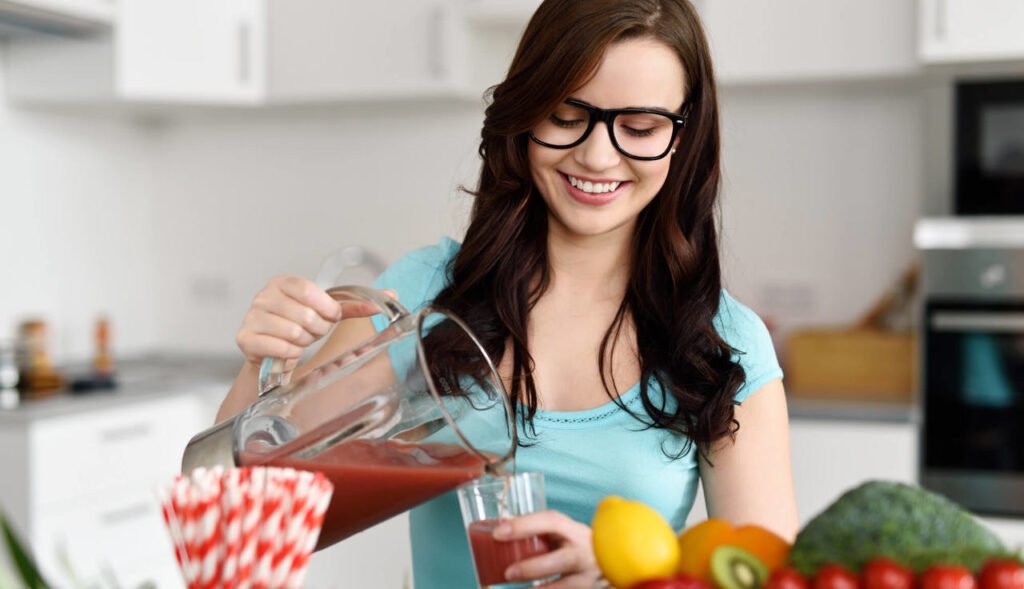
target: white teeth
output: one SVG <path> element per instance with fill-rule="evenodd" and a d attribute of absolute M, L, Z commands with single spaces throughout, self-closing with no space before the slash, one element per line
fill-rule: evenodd
<path fill-rule="evenodd" d="M 606 193 L 616 191 L 621 184 L 621 182 L 602 183 L 596 183 L 588 181 L 583 181 L 572 176 L 568 176 L 571 185 L 585 192 L 596 194 Z"/>

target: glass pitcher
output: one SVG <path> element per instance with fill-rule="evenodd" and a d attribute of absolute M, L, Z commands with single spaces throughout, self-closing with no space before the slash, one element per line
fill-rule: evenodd
<path fill-rule="evenodd" d="M 326 290 L 337 301 L 362 301 L 376 304 L 389 322 L 385 329 L 290 384 L 280 359 L 266 358 L 260 368 L 260 398 L 237 416 L 196 435 L 185 449 L 182 470 L 185 474 L 200 466 L 282 466 L 323 472 L 335 485 L 317 548 L 324 548 L 488 472 L 500 472 L 508 468 L 516 447 L 516 428 L 508 397 L 491 359 L 465 323 L 447 311 L 430 305 L 412 314 L 384 293 L 364 287 L 346 286 Z"/>

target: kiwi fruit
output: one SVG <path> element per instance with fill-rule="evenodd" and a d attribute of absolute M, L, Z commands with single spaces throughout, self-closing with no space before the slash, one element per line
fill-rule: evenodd
<path fill-rule="evenodd" d="M 769 576 L 769 571 L 763 562 L 754 555 L 746 550 L 735 546 L 724 545 L 715 549 L 711 556 L 710 563 L 710 571 L 712 580 L 719 589 L 760 589 L 765 583 Z"/>

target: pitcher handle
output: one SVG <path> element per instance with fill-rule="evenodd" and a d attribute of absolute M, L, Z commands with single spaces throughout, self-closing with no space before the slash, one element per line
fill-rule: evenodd
<path fill-rule="evenodd" d="M 326 293 L 337 301 L 358 301 L 374 303 L 381 309 L 390 325 L 410 314 L 405 307 L 379 290 L 363 286 L 347 285 L 327 289 Z M 261 362 L 259 374 L 259 382 L 258 395 L 262 397 L 277 388 L 288 383 L 291 374 L 284 371 L 285 359 L 268 357 Z"/>

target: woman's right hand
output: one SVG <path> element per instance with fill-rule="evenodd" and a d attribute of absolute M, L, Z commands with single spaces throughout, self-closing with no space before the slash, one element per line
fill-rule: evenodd
<path fill-rule="evenodd" d="M 295 368 L 304 350 L 319 339 L 328 334 L 334 325 L 343 318 L 366 317 L 379 313 L 379 309 L 373 303 L 349 302 L 339 303 L 314 283 L 300 276 L 283 275 L 274 277 L 255 297 L 236 336 L 236 343 L 248 362 L 257 369 L 264 358 L 269 357 L 286 359 L 285 371 L 290 372 Z"/>

